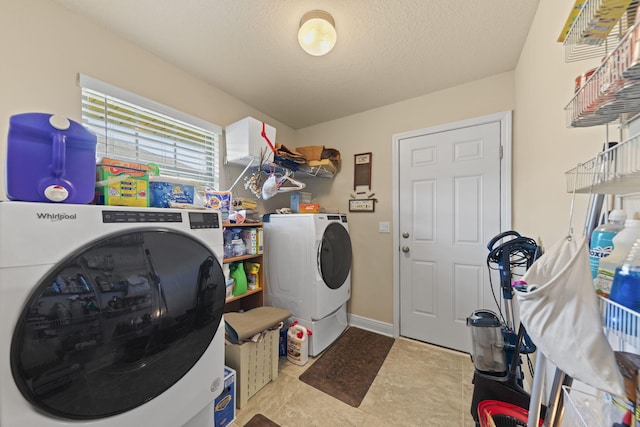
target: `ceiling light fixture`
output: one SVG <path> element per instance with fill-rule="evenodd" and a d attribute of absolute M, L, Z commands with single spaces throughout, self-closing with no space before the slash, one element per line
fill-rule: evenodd
<path fill-rule="evenodd" d="M 320 10 L 314 10 L 307 13 L 302 17 L 298 34 L 298 40 L 303 50 L 309 54 L 315 56 L 321 56 L 326 54 L 334 48 L 337 38 L 337 33 L 335 29 L 335 23 L 332 16 L 327 12 Z"/>

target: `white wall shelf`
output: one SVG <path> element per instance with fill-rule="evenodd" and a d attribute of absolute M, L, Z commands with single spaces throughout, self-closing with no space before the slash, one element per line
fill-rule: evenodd
<path fill-rule="evenodd" d="M 579 193 L 594 194 L 614 194 L 619 196 L 640 193 L 640 133 L 621 143 L 600 153 L 596 157 L 578 165 L 574 168 L 566 172 L 567 191 Z"/>
<path fill-rule="evenodd" d="M 571 12 L 566 25 L 571 25 L 562 41 L 565 47 L 565 62 L 571 62 L 594 58 L 604 57 L 618 43 L 621 38 L 633 24 L 639 0 L 631 0 L 625 12 L 620 15 L 616 21 L 606 20 L 609 29 L 598 22 L 598 17 L 602 16 L 602 9 L 607 7 L 614 2 L 605 0 L 586 0 L 575 2 L 574 8 Z"/>
<path fill-rule="evenodd" d="M 618 9 L 621 14 L 613 31 L 606 33 L 603 29 L 603 9 L 610 8 L 614 1 L 608 0 L 584 0 L 579 13 L 565 38 L 564 43 L 567 53 L 567 60 L 579 60 L 591 57 L 602 58 L 601 65 L 594 69 L 585 71 L 582 76 L 576 77 L 575 88 L 575 95 L 565 108 L 568 127 L 588 127 L 606 124 L 620 119 L 624 123 L 629 121 L 640 112 L 640 31 L 636 17 L 639 0 L 631 0 L 626 10 Z"/>

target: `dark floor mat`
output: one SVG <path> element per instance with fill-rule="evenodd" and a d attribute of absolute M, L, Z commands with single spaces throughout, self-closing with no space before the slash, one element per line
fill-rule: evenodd
<path fill-rule="evenodd" d="M 299 377 L 300 380 L 356 408 L 360 405 L 377 374 L 394 342 L 393 338 L 357 328 L 351 327 L 342 335 Z"/>
<path fill-rule="evenodd" d="M 243 426 L 246 427 L 280 427 L 278 424 L 272 421 L 263 415 L 261 414 L 257 414 L 252 417 L 250 421 Z"/>

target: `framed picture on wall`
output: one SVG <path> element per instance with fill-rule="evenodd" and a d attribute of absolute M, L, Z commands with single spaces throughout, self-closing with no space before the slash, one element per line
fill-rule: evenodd
<path fill-rule="evenodd" d="M 354 190 L 359 186 L 366 186 L 371 190 L 371 175 L 372 157 L 372 153 L 371 152 L 367 153 L 354 154 Z"/>
<path fill-rule="evenodd" d="M 375 199 L 349 199 L 349 212 L 375 212 Z"/>

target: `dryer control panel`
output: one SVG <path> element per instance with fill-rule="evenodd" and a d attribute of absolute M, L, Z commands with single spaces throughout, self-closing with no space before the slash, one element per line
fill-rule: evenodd
<path fill-rule="evenodd" d="M 154 210 L 139 210 L 134 211 L 128 210 L 104 210 L 102 214 L 103 223 L 152 223 L 183 222 L 182 212 L 169 211 L 165 212 Z M 216 229 L 220 228 L 219 214 L 215 212 L 188 212 L 190 229 Z"/>
<path fill-rule="evenodd" d="M 182 215 L 178 212 L 159 212 L 155 210 L 151 211 L 133 211 L 125 210 L 121 211 L 109 210 L 102 211 L 102 218 L 104 223 L 138 223 L 171 222 L 182 222 Z"/>

